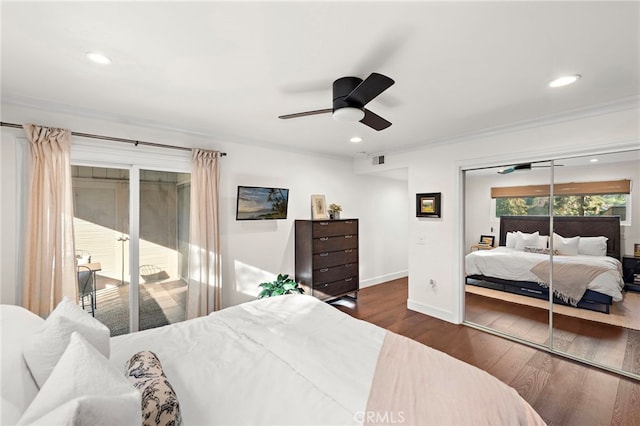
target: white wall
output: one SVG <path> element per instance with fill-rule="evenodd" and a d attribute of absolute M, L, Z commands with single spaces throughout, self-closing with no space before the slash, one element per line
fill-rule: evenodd
<path fill-rule="evenodd" d="M 463 280 L 464 232 L 461 169 L 528 161 L 545 160 L 561 156 L 616 151 L 623 147 L 637 150 L 640 146 L 640 132 L 639 109 L 635 107 L 615 112 L 592 113 L 588 116 L 546 122 L 528 123 L 526 127 L 507 129 L 476 137 L 402 153 L 385 153 L 385 166 L 390 168 L 409 167 L 409 189 L 407 204 L 409 228 L 409 308 L 453 322 L 461 322 L 463 318 Z M 442 217 L 438 219 L 415 218 L 415 193 L 442 192 Z M 356 173 L 374 172 L 374 168 L 366 158 L 355 161 Z M 425 235 L 426 245 L 417 244 L 417 237 Z M 435 281 L 435 287 L 429 284 L 430 279 Z"/>
<path fill-rule="evenodd" d="M 360 218 L 360 280 L 363 287 L 406 275 L 408 267 L 407 248 L 407 182 L 377 177 L 355 175 L 351 160 L 321 157 L 217 140 L 212 148 L 228 153 L 221 162 L 220 218 L 223 265 L 223 307 L 254 299 L 261 281 L 271 279 L 278 273 L 294 274 L 294 220 L 311 218 L 310 194 L 325 194 L 328 203 L 335 202 L 343 206 L 342 217 Z M 15 162 L 18 140 L 24 138 L 23 130 L 3 127 L 0 163 L 2 175 L 2 219 L 0 223 L 2 293 L 1 303 L 20 303 L 20 213 L 17 207 L 21 191 L 18 175 L 25 172 Z M 175 145 L 201 147 L 207 141 L 204 137 L 165 130 L 149 129 L 58 112 L 52 112 L 12 106 L 3 106 L 3 121 L 21 124 L 27 122 L 49 126 L 64 127 L 77 132 L 92 133 Z M 288 219 L 271 221 L 235 221 L 237 185 L 286 187 L 290 189 Z M 111 164 L 117 161 L 125 162 L 136 156 L 138 161 L 154 164 L 170 164 L 176 172 L 183 166 L 185 154 L 179 151 L 140 147 L 73 137 L 72 158 L 86 158 L 95 146 L 111 146 L 109 155 L 93 155 L 93 162 Z"/>

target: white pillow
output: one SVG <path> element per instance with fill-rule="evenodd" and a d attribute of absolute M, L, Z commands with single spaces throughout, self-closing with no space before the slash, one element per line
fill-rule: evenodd
<path fill-rule="evenodd" d="M 505 245 L 507 248 L 515 248 L 516 242 L 517 237 L 515 232 L 507 232 L 506 236 L 506 240 Z"/>
<path fill-rule="evenodd" d="M 108 328 L 79 307 L 76 303 L 65 297 L 58 305 L 39 329 L 33 334 L 28 342 L 24 345 L 23 354 L 30 371 L 39 388 L 43 386 L 49 375 L 56 365 L 60 357 L 68 345 L 71 334 L 75 331 L 79 332 L 86 340 L 108 358 L 110 354 L 110 332 Z"/>
<path fill-rule="evenodd" d="M 523 233 L 518 231 L 516 235 L 516 243 L 514 248 L 517 250 L 523 251 L 525 246 L 530 246 L 539 247 L 539 233 L 537 230 L 534 234 Z"/>
<path fill-rule="evenodd" d="M 553 244 L 554 252 L 560 255 L 577 255 L 580 238 L 579 236 L 574 237 L 570 238 L 565 238 L 555 233 L 553 235 Z"/>
<path fill-rule="evenodd" d="M 606 256 L 607 252 L 607 242 L 608 238 L 603 236 L 599 236 L 597 237 L 580 237 L 578 248 L 578 254 L 584 255 L 601 256 Z"/>
<path fill-rule="evenodd" d="M 541 235 L 539 237 L 537 248 L 543 249 L 547 249 L 548 247 L 549 236 L 543 235 L 545 236 Z"/>
<path fill-rule="evenodd" d="M 37 384 L 33 379 L 23 356 L 23 346 L 41 326 L 45 322 L 42 318 L 22 307 L 13 305 L 0 305 L 0 345 L 2 352 L 0 358 L 1 362 L 0 377 L 0 388 L 2 399 L 0 414 L 0 425 L 14 425 L 35 397 L 38 391 Z"/>
<path fill-rule="evenodd" d="M 141 395 L 117 369 L 77 332 L 72 332 L 68 346 L 50 376 L 20 420 L 19 425 L 39 424 L 100 425 L 140 425 L 141 417 Z"/>

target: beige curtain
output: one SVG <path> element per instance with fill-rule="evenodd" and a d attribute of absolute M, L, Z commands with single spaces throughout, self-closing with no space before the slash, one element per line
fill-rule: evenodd
<path fill-rule="evenodd" d="M 189 254 L 189 276 L 187 302 L 187 319 L 206 315 L 220 308 L 221 300 L 221 262 L 219 236 L 218 203 L 219 173 L 220 152 L 193 149 L 190 201 L 190 231 Z"/>
<path fill-rule="evenodd" d="M 70 161 L 70 134 L 68 130 L 49 128 L 26 124 L 24 128 L 30 143 L 28 196 L 23 291 L 23 306 L 42 317 L 46 317 L 64 296 L 76 300 L 76 277 L 74 253 L 72 183 Z"/>

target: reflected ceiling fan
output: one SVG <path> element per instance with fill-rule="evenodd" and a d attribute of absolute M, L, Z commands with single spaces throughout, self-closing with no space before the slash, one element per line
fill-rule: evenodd
<path fill-rule="evenodd" d="M 364 80 L 357 77 L 343 77 L 338 79 L 333 82 L 333 101 L 332 108 L 288 114 L 279 116 L 280 120 L 327 113 L 332 113 L 334 119 L 340 121 L 358 121 L 378 131 L 388 128 L 392 123 L 363 107 L 395 83 L 393 79 L 378 73 L 373 73 Z"/>
<path fill-rule="evenodd" d="M 523 164 L 519 164 L 502 169 L 501 169 L 496 173 L 501 174 L 508 174 L 516 171 L 525 170 L 530 170 L 533 168 L 538 168 L 551 167 L 551 165 L 532 165 L 532 163 L 521 163 Z M 561 164 L 560 164 L 556 164 L 553 166 L 565 166 Z"/>

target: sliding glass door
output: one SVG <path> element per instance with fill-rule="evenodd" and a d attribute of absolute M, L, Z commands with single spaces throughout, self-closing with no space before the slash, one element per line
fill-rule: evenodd
<path fill-rule="evenodd" d="M 75 165 L 73 169 L 73 183 L 75 210 L 74 227 L 79 272 L 85 270 L 84 263 L 90 268 L 94 278 L 95 287 L 81 289 L 78 303 L 109 327 L 112 335 L 124 334 L 132 330 L 152 328 L 185 320 L 187 256 L 189 220 L 189 173 L 152 170 L 133 167 L 128 169 Z"/>
<path fill-rule="evenodd" d="M 184 320 L 186 304 L 186 281 L 189 216 L 189 197 L 185 187 L 189 187 L 190 175 L 185 173 L 164 172 L 148 170 L 140 170 L 140 219 L 139 260 L 139 307 L 140 329 L 152 328 Z"/>
<path fill-rule="evenodd" d="M 72 166 L 74 207 L 74 234 L 79 277 L 82 277 L 87 267 L 91 270 L 92 281 L 79 280 L 79 303 L 84 306 L 86 311 L 94 313 L 95 317 L 110 328 L 112 336 L 129 332 L 130 316 L 129 225 L 130 171 L 126 169 L 79 166 Z"/>

